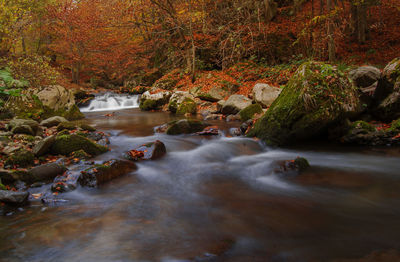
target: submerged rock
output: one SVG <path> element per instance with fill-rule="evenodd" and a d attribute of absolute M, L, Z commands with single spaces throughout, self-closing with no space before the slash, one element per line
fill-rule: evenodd
<path fill-rule="evenodd" d="M 23 204 L 27 202 L 29 195 L 29 193 L 27 192 L 17 192 L 4 190 L 0 190 L 0 202 L 11 204 Z"/>
<path fill-rule="evenodd" d="M 302 157 L 297 157 L 296 159 L 292 160 L 277 161 L 277 163 L 275 163 L 279 166 L 273 170 L 277 173 L 292 174 L 298 174 L 306 170 L 310 167 L 308 160 Z"/>
<path fill-rule="evenodd" d="M 221 133 L 218 127 L 216 126 L 209 126 L 207 127 L 203 130 L 199 132 L 196 133 L 196 135 L 207 136 L 211 136 L 220 135 Z"/>
<path fill-rule="evenodd" d="M 135 161 L 142 160 L 153 160 L 158 159 L 162 157 L 167 153 L 166 148 L 163 142 L 156 140 L 156 141 L 145 144 L 133 150 L 129 151 L 124 155 L 127 159 Z"/>
<path fill-rule="evenodd" d="M 96 187 L 109 181 L 116 178 L 126 174 L 136 169 L 136 165 L 131 161 L 117 160 L 110 160 L 105 162 L 100 165 L 96 165 L 81 172 L 78 182 L 83 186 L 92 187 Z"/>
<path fill-rule="evenodd" d="M 325 133 L 330 126 L 335 124 L 348 117 L 355 116 L 359 114 L 362 110 L 357 89 L 352 84 L 351 80 L 335 67 L 328 64 L 316 62 L 307 62 L 300 66 L 280 95 L 275 101 L 264 115 L 255 125 L 248 135 L 260 138 L 269 144 L 276 145 L 282 145 L 304 140 L 311 139 Z"/>

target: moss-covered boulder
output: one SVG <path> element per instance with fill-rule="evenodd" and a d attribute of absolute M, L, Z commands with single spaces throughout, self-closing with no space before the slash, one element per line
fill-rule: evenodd
<path fill-rule="evenodd" d="M 254 127 L 248 134 L 248 136 L 255 136 L 273 145 L 282 145 L 309 139 L 314 138 L 324 133 L 331 126 L 347 117 L 354 116 L 360 113 L 362 110 L 357 90 L 350 79 L 341 71 L 333 66 L 323 63 L 310 61 L 301 65 L 282 92 L 262 118 L 256 123 Z"/>
<path fill-rule="evenodd" d="M 140 103 L 139 107 L 142 111 L 146 111 L 157 110 L 159 109 L 159 106 L 158 106 L 156 101 L 155 100 L 145 99 L 147 100 L 144 100 Z"/>
<path fill-rule="evenodd" d="M 189 134 L 199 132 L 203 130 L 207 125 L 201 121 L 197 120 L 194 120 L 185 119 L 177 121 L 176 121 L 169 123 L 169 127 L 166 132 L 166 134 L 171 135 Z"/>
<path fill-rule="evenodd" d="M 178 83 L 179 79 L 175 78 L 174 78 L 171 76 L 167 76 L 158 80 L 153 84 L 152 89 L 154 90 L 158 89 L 167 90 L 173 90 L 177 83 Z"/>
<path fill-rule="evenodd" d="M 182 114 L 180 115 L 189 114 L 196 114 L 197 110 L 197 106 L 195 102 L 191 99 L 190 98 L 186 98 L 183 102 L 179 104 L 177 109 L 176 114 Z"/>
<path fill-rule="evenodd" d="M 79 125 L 79 126 L 82 130 L 91 132 L 95 132 L 96 130 L 96 128 L 87 124 L 83 124 L 85 123 Z"/>
<path fill-rule="evenodd" d="M 68 122 L 68 120 L 63 117 L 58 116 L 54 116 L 46 119 L 42 121 L 41 121 L 40 125 L 42 126 L 49 127 L 47 128 L 60 125 L 59 124 L 64 122 Z"/>
<path fill-rule="evenodd" d="M 26 167 L 34 164 L 34 155 L 33 153 L 29 151 L 24 149 L 21 149 L 17 151 L 10 155 L 6 161 L 6 165 L 17 166 L 22 167 Z"/>
<path fill-rule="evenodd" d="M 254 115 L 257 114 L 263 113 L 262 106 L 259 104 L 252 104 L 239 112 L 239 114 L 241 118 L 242 121 L 246 121 L 253 118 Z"/>
<path fill-rule="evenodd" d="M 68 130 L 73 130 L 77 128 L 76 124 L 72 122 L 61 122 L 57 127 L 57 131 Z"/>
<path fill-rule="evenodd" d="M 228 99 L 223 105 L 221 112 L 226 115 L 235 114 L 244 109 L 252 104 L 252 100 L 251 100 L 245 96 L 241 95 L 233 95 L 228 98 Z"/>
<path fill-rule="evenodd" d="M 177 113 L 178 109 L 182 103 L 187 102 L 185 103 L 192 102 L 194 103 L 194 96 L 192 95 L 188 92 L 181 91 L 177 91 L 175 92 L 174 92 L 169 101 L 168 108 L 169 111 L 173 113 Z M 183 108 L 182 106 L 181 110 L 181 112 Z M 194 104 L 195 106 L 197 105 L 195 104 Z M 193 112 L 188 112 L 191 113 Z"/>
<path fill-rule="evenodd" d="M 65 135 L 58 135 L 55 141 L 50 150 L 53 154 L 68 155 L 76 151 L 83 150 L 88 154 L 95 156 L 107 152 L 108 148 L 97 144 L 91 140 L 82 136 L 73 134 L 71 135 L 63 134 Z"/>
<path fill-rule="evenodd" d="M 400 118 L 396 120 L 391 123 L 390 131 L 391 129 L 391 131 L 400 132 Z"/>
<path fill-rule="evenodd" d="M 70 121 L 84 119 L 85 117 L 83 113 L 82 114 L 80 110 L 77 105 L 72 105 L 70 109 L 66 111 L 63 115 L 66 119 Z"/>
<path fill-rule="evenodd" d="M 162 106 L 168 103 L 171 96 L 171 92 L 167 91 L 163 91 L 152 94 L 148 91 L 141 95 L 140 102 L 139 106 L 141 110 L 147 111 L 160 109 Z"/>

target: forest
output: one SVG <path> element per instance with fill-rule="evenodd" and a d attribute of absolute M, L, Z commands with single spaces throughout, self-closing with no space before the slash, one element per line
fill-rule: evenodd
<path fill-rule="evenodd" d="M 223 262 L 227 261 L 338 262 L 400 261 L 400 176 L 400 0 L 0 0 L 0 261 L 98 261 Z"/>

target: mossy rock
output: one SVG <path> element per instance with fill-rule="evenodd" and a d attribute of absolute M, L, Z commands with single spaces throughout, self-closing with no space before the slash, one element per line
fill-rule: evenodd
<path fill-rule="evenodd" d="M 192 114 L 196 114 L 197 110 L 197 106 L 195 102 L 191 99 L 190 98 L 186 98 L 182 103 L 178 105 L 176 112 L 176 114 L 188 114 L 186 113 Z"/>
<path fill-rule="evenodd" d="M 90 154 L 89 156 L 84 150 L 80 150 L 72 152 L 71 156 L 72 155 L 75 158 L 83 159 L 87 159 L 90 158 Z"/>
<path fill-rule="evenodd" d="M 79 106 L 73 105 L 69 110 L 65 112 L 63 116 L 68 120 L 70 121 L 84 119 L 85 117 L 83 113 L 82 114 L 78 107 Z"/>
<path fill-rule="evenodd" d="M 68 130 L 72 130 L 76 129 L 76 124 L 75 124 L 71 122 L 64 122 L 60 123 L 57 127 L 57 131 Z"/>
<path fill-rule="evenodd" d="M 168 110 L 173 113 L 177 113 L 176 112 L 178 108 L 178 103 L 175 101 L 170 101 L 168 105 Z"/>
<path fill-rule="evenodd" d="M 367 132 L 372 132 L 376 131 L 376 128 L 372 125 L 364 121 L 360 120 L 351 124 L 350 129 L 361 129 L 366 131 Z"/>
<path fill-rule="evenodd" d="M 294 161 L 294 163 L 297 169 L 301 172 L 302 172 L 309 168 L 310 166 L 310 165 L 307 159 L 302 157 L 297 157 Z"/>
<path fill-rule="evenodd" d="M 309 139 L 315 138 L 326 133 L 329 127 L 349 117 L 354 117 L 361 113 L 362 109 L 357 90 L 350 79 L 343 72 L 328 64 L 310 61 L 302 64 L 290 80 L 280 95 L 273 103 L 269 109 L 265 114 L 255 125 L 253 129 L 249 132 L 248 136 L 256 136 L 271 145 L 282 145 Z"/>
<path fill-rule="evenodd" d="M 10 155 L 6 161 L 6 165 L 10 165 L 22 167 L 26 167 L 34 164 L 34 154 L 31 152 L 27 150 L 23 149 L 21 149 Z"/>
<path fill-rule="evenodd" d="M 391 123 L 391 125 L 390 130 L 393 131 L 399 131 L 400 133 L 400 118 L 396 120 Z"/>
<path fill-rule="evenodd" d="M 82 136 L 73 134 L 74 135 L 58 135 L 53 145 L 52 146 L 51 151 L 53 154 L 68 155 L 76 151 L 83 150 L 88 154 L 95 156 L 104 153 L 108 151 L 107 147 L 102 146 L 97 144 L 89 139 Z"/>
<path fill-rule="evenodd" d="M 85 131 L 93 132 L 97 131 L 95 130 L 97 129 L 87 124 L 81 124 L 80 127 L 82 129 Z"/>
<path fill-rule="evenodd" d="M 145 111 L 156 110 L 158 109 L 158 106 L 157 101 L 148 99 L 147 99 L 142 102 L 141 102 L 139 106 L 141 110 Z"/>
<path fill-rule="evenodd" d="M 184 120 L 175 121 L 170 123 L 170 127 L 167 129 L 166 134 L 170 135 L 189 134 L 197 132 L 202 131 L 207 125 L 201 121 L 197 120 L 193 120 L 183 119 Z"/>
<path fill-rule="evenodd" d="M 2 184 L 1 179 L 0 181 L 0 190 L 7 190 L 5 186 Z"/>
<path fill-rule="evenodd" d="M 239 112 L 239 116 L 240 115 L 242 121 L 246 121 L 250 119 L 252 119 L 255 114 L 259 114 L 263 112 L 262 107 L 261 105 L 257 104 L 253 104 L 243 109 Z"/>

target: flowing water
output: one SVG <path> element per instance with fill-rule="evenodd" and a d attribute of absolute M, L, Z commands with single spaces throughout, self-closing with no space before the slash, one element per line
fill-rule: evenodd
<path fill-rule="evenodd" d="M 128 95 L 108 93 L 104 93 L 106 94 L 101 94 L 97 96 L 91 101 L 90 105 L 81 109 L 82 112 L 91 112 L 106 111 L 126 109 L 133 108 L 139 108 L 139 95 Z"/>
<path fill-rule="evenodd" d="M 122 153 L 144 143 L 158 139 L 165 142 L 168 154 L 158 161 L 140 162 L 137 170 L 96 189 L 79 188 L 75 191 L 62 195 L 66 202 L 62 204 L 46 206 L 36 203 L 15 212 L 9 216 L 0 217 L 0 261 L 159 261 L 163 262 L 192 261 L 333 261 L 364 257 L 376 250 L 400 250 L 400 149 L 357 149 L 311 145 L 291 149 L 269 148 L 254 140 L 245 138 L 180 136 L 169 136 L 162 134 L 154 134 L 153 127 L 175 118 L 167 113 L 151 113 L 141 112 L 137 109 L 116 111 L 114 117 L 105 117 L 103 112 L 87 113 L 88 121 L 99 129 L 111 133 L 111 151 L 100 156 L 96 160 L 120 158 Z M 293 159 L 298 156 L 306 157 L 313 167 L 299 176 L 280 174 L 275 171 L 275 160 Z M 220 125 L 226 133 L 231 126 L 221 122 L 212 122 Z"/>

